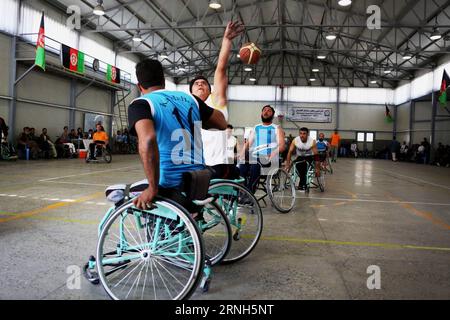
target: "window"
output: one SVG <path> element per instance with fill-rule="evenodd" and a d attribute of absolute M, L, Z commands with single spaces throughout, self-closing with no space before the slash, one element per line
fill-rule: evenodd
<path fill-rule="evenodd" d="M 364 142 L 365 140 L 365 133 L 363 132 L 358 132 L 357 135 L 357 141 L 360 142 Z"/>
<path fill-rule="evenodd" d="M 314 138 L 313 139 L 317 141 L 317 130 L 310 130 L 310 134 L 309 132 L 310 137 Z"/>
<path fill-rule="evenodd" d="M 357 142 L 364 142 L 373 143 L 374 141 L 374 133 L 372 132 L 358 132 L 357 135 Z"/>

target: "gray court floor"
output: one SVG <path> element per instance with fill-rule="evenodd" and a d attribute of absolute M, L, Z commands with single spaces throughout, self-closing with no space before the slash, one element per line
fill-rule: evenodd
<path fill-rule="evenodd" d="M 315 189 L 308 195 L 298 192 L 295 209 L 289 214 L 278 214 L 270 207 L 264 209 L 264 230 L 261 240 L 251 255 L 236 264 L 216 267 L 210 291 L 206 294 L 196 293 L 192 299 L 450 299 L 450 169 L 405 163 L 395 163 L 379 160 L 339 159 L 335 166 L 335 173 L 326 177 L 326 191 L 322 193 Z M 0 299 L 109 299 L 101 286 L 93 286 L 85 280 L 81 273 L 81 267 L 95 250 L 97 237 L 97 226 L 108 207 L 103 191 L 107 185 L 122 182 L 132 182 L 142 179 L 143 175 L 138 156 L 115 156 L 111 164 L 86 164 L 77 158 L 73 160 L 0 162 Z M 370 290 L 367 285 L 371 266 L 379 267 L 381 288 Z"/>

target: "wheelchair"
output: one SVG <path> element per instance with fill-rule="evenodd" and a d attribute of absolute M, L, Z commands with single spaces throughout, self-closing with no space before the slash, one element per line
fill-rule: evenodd
<path fill-rule="evenodd" d="M 319 189 L 321 192 L 325 192 L 325 170 L 320 166 L 320 176 L 316 177 L 315 169 L 315 165 L 305 160 L 301 160 L 299 161 L 294 161 L 289 169 L 289 173 L 294 186 L 299 184 L 300 177 L 295 164 L 300 162 L 301 163 L 306 162 L 307 164 L 306 184 L 306 188 L 305 193 L 309 193 L 311 188 Z"/>
<path fill-rule="evenodd" d="M 319 156 L 321 156 L 320 167 L 321 165 L 320 169 L 324 171 L 325 175 L 327 173 L 333 174 L 333 170 L 330 158 L 329 152 L 327 151 L 323 152 L 319 152 Z"/>
<path fill-rule="evenodd" d="M 111 163 L 112 159 L 112 155 L 107 145 L 103 144 L 97 144 L 95 147 L 95 152 L 92 158 L 91 155 L 91 151 L 89 147 L 87 150 L 85 161 L 86 163 L 93 162 L 99 162 L 103 161 L 107 163 Z"/>
<path fill-rule="evenodd" d="M 268 197 L 274 208 L 281 213 L 289 213 L 293 208 L 295 204 L 295 187 L 290 175 L 287 171 L 282 168 L 282 158 L 279 161 L 278 167 L 272 168 L 267 172 L 267 168 L 271 166 L 263 164 L 258 160 L 258 163 L 261 167 L 261 171 L 262 173 L 256 183 L 256 189 L 255 194 L 258 202 L 262 202 L 266 207 L 267 205 L 266 198 Z M 254 149 L 252 154 L 255 158 L 258 152 L 265 150 L 274 148 L 273 144 L 263 145 Z"/>
<path fill-rule="evenodd" d="M 10 161 L 19 159 L 18 158 L 18 156 L 11 150 L 13 150 L 12 145 L 10 148 L 10 146 L 6 141 L 2 141 L 0 144 L 0 159 L 3 160 L 10 160 Z"/>
<path fill-rule="evenodd" d="M 93 284 L 101 284 L 112 299 L 152 299 L 156 300 L 179 299 L 188 299 L 199 286 L 207 293 L 211 280 L 211 267 L 223 261 L 232 262 L 246 257 L 256 245 L 262 230 L 262 213 L 255 199 L 256 207 L 249 207 L 247 212 L 239 205 L 241 196 L 250 192 L 237 183 L 226 180 L 214 180 L 210 182 L 205 199 L 192 201 L 202 208 L 198 216 L 193 219 L 189 212 L 178 203 L 162 197 L 156 197 L 151 207 L 147 210 L 140 210 L 133 206 L 133 198 L 139 195 L 149 184 L 145 180 L 129 186 L 119 185 L 109 187 L 106 192 L 108 200 L 116 204 L 107 211 L 98 228 L 98 239 L 96 258 L 92 255 L 83 268 L 85 277 Z M 249 221 L 256 220 L 248 218 L 247 214 L 253 215 L 257 220 L 257 231 Z"/>

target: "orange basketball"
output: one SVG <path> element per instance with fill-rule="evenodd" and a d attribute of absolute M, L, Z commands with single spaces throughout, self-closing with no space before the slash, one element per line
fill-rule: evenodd
<path fill-rule="evenodd" d="M 240 50 L 239 53 L 241 61 L 245 64 L 255 64 L 258 62 L 261 55 L 261 50 L 252 42 L 243 45 Z"/>

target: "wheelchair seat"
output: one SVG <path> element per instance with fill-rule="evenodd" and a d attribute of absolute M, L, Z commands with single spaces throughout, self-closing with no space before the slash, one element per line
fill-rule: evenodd
<path fill-rule="evenodd" d="M 127 186 L 126 184 L 118 184 L 107 187 L 105 191 L 105 195 L 108 201 L 113 202 L 111 203 L 117 204 L 122 203 L 125 199 L 127 197 L 133 198 L 140 195 L 148 186 L 148 179 L 144 179 L 129 185 L 129 195 L 126 194 Z"/>

